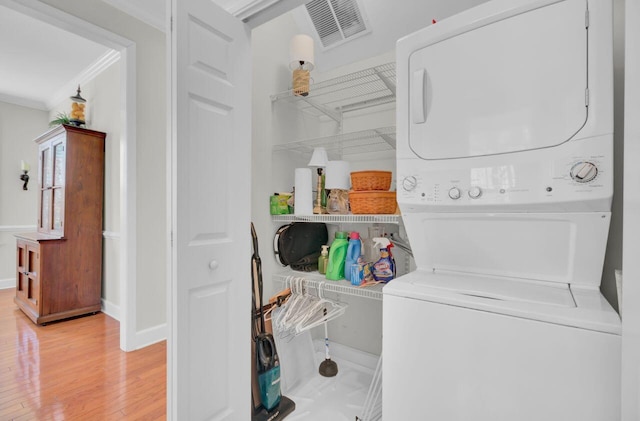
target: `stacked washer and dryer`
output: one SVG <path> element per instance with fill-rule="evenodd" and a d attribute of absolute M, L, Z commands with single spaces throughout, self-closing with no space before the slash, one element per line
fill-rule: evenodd
<path fill-rule="evenodd" d="M 383 415 L 385 420 L 562 421 L 612 421 L 620 419 L 620 318 L 599 291 L 608 232 L 613 188 L 613 116 L 612 5 L 610 0 L 494 0 L 430 26 L 398 41 L 397 161 L 398 201 L 418 270 L 392 281 L 384 289 L 383 314 Z"/>

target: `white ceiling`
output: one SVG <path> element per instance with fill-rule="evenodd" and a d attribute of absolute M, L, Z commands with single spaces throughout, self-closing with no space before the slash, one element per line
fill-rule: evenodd
<path fill-rule="evenodd" d="M 108 48 L 85 39 L 8 8 L 0 6 L 0 76 L 0 100 L 39 109 L 49 109 L 64 98 L 74 95 L 78 82 L 77 78 L 111 52 Z"/>

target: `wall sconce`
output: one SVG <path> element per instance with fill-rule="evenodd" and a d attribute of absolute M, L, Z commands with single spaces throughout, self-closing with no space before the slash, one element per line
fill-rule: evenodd
<path fill-rule="evenodd" d="M 293 37 L 290 43 L 290 69 L 293 70 L 293 94 L 299 96 L 307 96 L 309 92 L 310 71 L 314 69 L 314 45 L 313 40 L 309 35 L 299 34 Z"/>
<path fill-rule="evenodd" d="M 322 169 L 327 166 L 328 158 L 325 147 L 315 147 L 312 156 L 308 166 L 317 168 L 317 172 L 318 176 L 317 181 L 317 191 L 316 202 L 312 212 L 315 214 L 326 214 L 326 204 L 327 200 L 324 182 L 325 177 Z"/>
<path fill-rule="evenodd" d="M 28 173 L 30 169 L 30 165 L 23 160 L 21 162 L 21 169 L 23 173 L 20 175 L 20 179 L 24 182 L 23 186 L 23 190 L 28 190 L 27 185 L 28 185 L 29 177 Z"/>

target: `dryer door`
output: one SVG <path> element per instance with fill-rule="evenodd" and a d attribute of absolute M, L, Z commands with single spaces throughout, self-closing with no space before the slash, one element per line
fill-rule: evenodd
<path fill-rule="evenodd" d="M 410 56 L 409 67 L 410 99 L 408 118 L 410 123 L 409 144 L 416 155 L 423 159 L 442 159 L 489 155 L 551 147 L 567 141 L 577 134 L 588 118 L 587 93 L 587 58 L 586 0 L 566 0 L 522 13 L 503 17 L 497 12 L 489 18 L 492 22 L 471 22 L 467 27 L 456 31 L 446 26 L 446 21 L 433 25 L 434 34 L 438 31 L 438 25 L 443 25 L 442 30 L 452 35 L 445 38 L 434 36 L 428 46 L 417 50 Z"/>

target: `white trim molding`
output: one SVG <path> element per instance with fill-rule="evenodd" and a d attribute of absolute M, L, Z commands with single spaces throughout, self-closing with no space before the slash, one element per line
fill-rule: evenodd
<path fill-rule="evenodd" d="M 167 339 L 168 327 L 166 323 L 165 323 L 137 332 L 136 339 L 136 349 L 140 349 L 146 347 L 155 343 L 160 342 Z"/>
<path fill-rule="evenodd" d="M 49 109 L 43 101 L 28 99 L 8 94 L 0 93 L 0 102 L 3 102 L 15 105 L 33 109 L 44 111 L 49 111 Z"/>
<path fill-rule="evenodd" d="M 103 234 L 103 238 L 106 239 L 114 240 L 118 240 L 122 237 L 121 236 L 120 232 L 114 231 L 104 231 Z"/>
<path fill-rule="evenodd" d="M 37 227 L 34 225 L 0 225 L 0 232 L 25 232 L 36 231 Z"/>
<path fill-rule="evenodd" d="M 97 60 L 56 91 L 46 102 L 46 110 L 50 110 L 65 100 L 69 97 L 69 92 L 74 92 L 77 88 L 78 84 L 82 85 L 92 80 L 101 73 L 119 60 L 121 55 L 119 51 L 114 50 L 110 50 L 97 59 Z"/>
<path fill-rule="evenodd" d="M 116 320 L 120 321 L 120 307 L 112 302 L 108 301 L 103 298 L 101 298 L 101 310 L 102 312 Z"/>
<path fill-rule="evenodd" d="M 14 278 L 9 278 L 5 279 L 0 279 L 0 289 L 5 289 L 14 288 L 16 285 L 16 279 Z"/>

